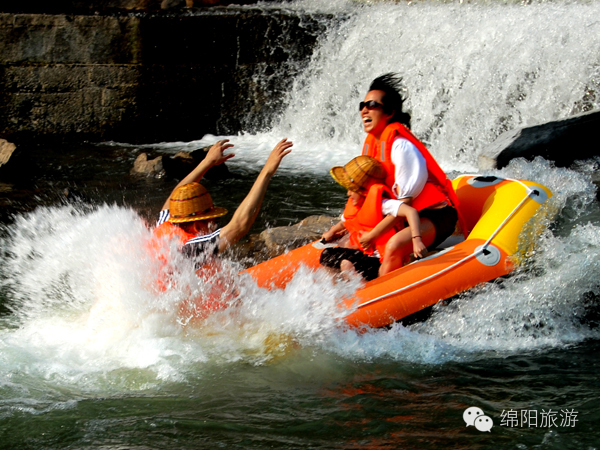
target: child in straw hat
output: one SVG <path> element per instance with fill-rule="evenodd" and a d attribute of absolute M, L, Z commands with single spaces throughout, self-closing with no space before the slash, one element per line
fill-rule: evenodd
<path fill-rule="evenodd" d="M 205 158 L 194 170 L 178 183 L 165 203 L 160 214 L 155 233 L 156 237 L 166 238 L 177 237 L 181 242 L 182 250 L 185 254 L 196 255 L 209 251 L 215 254 L 225 251 L 228 247 L 237 242 L 247 233 L 257 217 L 269 183 L 284 157 L 291 152 L 292 143 L 284 138 L 273 149 L 250 191 L 236 210 L 228 224 L 218 229 L 215 220 L 227 213 L 226 209 L 214 205 L 209 193 L 199 182 L 210 168 L 221 164 L 236 155 L 223 153 L 233 146 L 228 140 L 220 140 L 210 148 Z"/>
<path fill-rule="evenodd" d="M 325 242 L 348 235 L 348 239 L 339 247 L 325 249 L 321 256 L 321 264 L 347 272 L 356 271 L 368 280 L 377 278 L 387 241 L 397 232 L 395 225 L 402 220 L 406 220 L 413 236 L 413 250 L 416 257 L 424 257 L 426 250 L 419 233 L 420 222 L 417 210 L 403 202 L 396 200 L 392 191 L 385 185 L 386 171 L 384 166 L 376 159 L 364 154 L 353 159 L 343 167 L 333 167 L 330 172 L 333 178 L 341 185 L 346 188 L 349 199 L 340 222 L 331 227 L 322 237 Z"/>

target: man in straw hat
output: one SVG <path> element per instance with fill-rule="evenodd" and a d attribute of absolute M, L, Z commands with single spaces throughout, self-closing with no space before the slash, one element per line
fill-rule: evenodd
<path fill-rule="evenodd" d="M 385 185 L 386 169 L 377 159 L 364 154 L 353 159 L 344 166 L 337 166 L 330 170 L 331 175 L 341 186 L 345 187 L 349 198 L 340 221 L 322 235 L 325 242 L 348 235 L 348 239 L 336 248 L 326 248 L 322 253 L 320 261 L 324 266 L 339 269 L 344 273 L 356 271 L 368 280 L 375 279 L 378 275 L 387 242 L 397 232 L 396 225 L 403 220 L 406 220 L 413 235 L 413 250 L 416 257 L 423 257 L 426 250 L 419 233 L 420 225 L 418 213 L 415 209 L 396 199 L 392 191 Z"/>
<path fill-rule="evenodd" d="M 177 237 L 181 242 L 182 251 L 187 255 L 212 254 L 220 253 L 242 238 L 247 233 L 257 217 L 269 183 L 284 157 L 291 152 L 292 143 L 284 138 L 273 149 L 250 191 L 235 212 L 229 223 L 218 230 L 214 220 L 226 214 L 228 210 L 214 205 L 209 193 L 199 182 L 211 167 L 218 165 L 235 156 L 234 154 L 223 154 L 228 149 L 234 146 L 226 140 L 220 140 L 210 148 L 205 158 L 194 170 L 178 183 L 165 203 L 160 214 L 155 231 L 155 236 L 166 238 Z"/>

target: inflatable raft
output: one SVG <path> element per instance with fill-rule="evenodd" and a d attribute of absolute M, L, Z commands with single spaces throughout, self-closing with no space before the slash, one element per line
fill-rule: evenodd
<path fill-rule="evenodd" d="M 468 229 L 460 235 L 454 235 L 441 245 L 439 250 L 424 259 L 418 260 L 384 276 L 368 282 L 350 298 L 340 299 L 340 306 L 348 311 L 344 318 L 349 326 L 357 328 L 386 326 L 486 281 L 492 280 L 507 274 L 513 270 L 515 259 L 519 251 L 519 240 L 522 235 L 523 241 L 531 243 L 542 230 L 530 220 L 552 194 L 545 186 L 529 181 L 506 179 L 490 176 L 477 176 L 463 175 L 452 181 L 460 203 L 460 208 Z M 331 245 L 314 242 L 257 265 L 246 270 L 256 281 L 259 286 L 271 289 L 283 288 L 302 264 L 314 270 L 320 267 L 319 260 L 322 250 Z"/>

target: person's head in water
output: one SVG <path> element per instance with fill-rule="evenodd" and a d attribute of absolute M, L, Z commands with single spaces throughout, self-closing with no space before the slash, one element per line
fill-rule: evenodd
<path fill-rule="evenodd" d="M 228 213 L 225 208 L 214 206 L 212 199 L 205 187 L 196 182 L 192 182 L 179 187 L 173 191 L 169 203 L 169 209 L 170 213 L 169 222 L 182 228 L 189 232 L 194 233 L 202 232 L 207 233 L 216 227 L 215 219 Z"/>
<path fill-rule="evenodd" d="M 393 73 L 388 73 L 374 79 L 371 84 L 363 102 L 360 103 L 359 107 L 365 131 L 374 134 L 378 137 L 389 123 L 399 122 L 410 129 L 410 115 L 402 111 L 404 100 L 400 93 L 402 86 L 402 78 Z"/>

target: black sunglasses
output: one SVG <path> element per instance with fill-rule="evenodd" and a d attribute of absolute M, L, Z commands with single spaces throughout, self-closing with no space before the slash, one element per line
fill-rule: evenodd
<path fill-rule="evenodd" d="M 371 110 L 379 107 L 383 107 L 383 104 L 376 102 L 378 101 L 371 100 L 370 101 L 364 102 L 360 102 L 359 105 L 359 111 L 363 111 L 361 110 L 365 107 L 367 107 L 368 110 Z"/>

